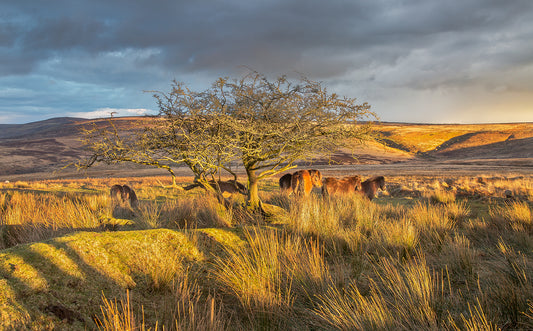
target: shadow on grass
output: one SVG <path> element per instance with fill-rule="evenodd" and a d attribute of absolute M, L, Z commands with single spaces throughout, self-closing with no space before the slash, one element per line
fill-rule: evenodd
<path fill-rule="evenodd" d="M 100 296 L 104 293 L 111 297 L 121 296 L 125 287 L 88 263 L 66 242 L 61 242 L 54 239 L 43 242 L 21 246 L 4 251 L 0 256 L 0 273 L 14 294 L 14 300 L 19 310 L 19 316 L 10 316 L 14 319 L 3 323 L 16 329 L 45 329 L 50 326 L 72 329 L 95 329 L 94 317 L 99 313 Z"/>
<path fill-rule="evenodd" d="M 0 297 L 0 316 L 10 316 L 0 323 L 14 329 L 58 329 L 73 330 L 96 329 L 95 317 L 101 317 L 102 313 L 100 309 L 103 295 L 110 300 L 125 298 L 126 290 L 130 290 L 130 297 L 133 304 L 133 316 L 146 316 L 146 325 L 156 325 L 157 311 L 164 308 L 164 303 L 172 302 L 172 281 L 175 275 L 204 260 L 203 254 L 198 247 L 198 243 L 182 232 L 165 229 L 156 230 L 113 232 L 81 232 L 32 244 L 16 246 L 0 252 L 0 292 L 5 295 Z M 174 261 L 171 266 L 168 261 Z"/>

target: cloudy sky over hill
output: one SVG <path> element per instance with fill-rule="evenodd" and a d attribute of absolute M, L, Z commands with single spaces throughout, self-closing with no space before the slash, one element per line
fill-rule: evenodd
<path fill-rule="evenodd" d="M 312 79 L 323 81 L 330 91 L 369 102 L 382 121 L 467 123 L 533 121 L 533 1 L 529 0 L 352 0 L 250 0 L 200 0 L 196 1 L 170 0 L 135 1 L 131 0 L 3 0 L 0 4 L 0 123 L 21 123 L 61 116 L 108 116 L 114 110 L 120 115 L 133 115 L 156 112 L 156 104 L 148 90 L 168 91 L 173 78 L 195 89 L 205 89 L 219 76 L 241 77 L 247 67 L 274 77 L 281 74 L 301 73 Z"/>

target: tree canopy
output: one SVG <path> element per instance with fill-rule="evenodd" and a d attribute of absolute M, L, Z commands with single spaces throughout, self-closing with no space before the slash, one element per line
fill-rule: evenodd
<path fill-rule="evenodd" d="M 321 83 L 302 77 L 294 84 L 285 75 L 271 81 L 264 75 L 252 72 L 239 79 L 218 78 L 208 90 L 198 92 L 189 89 L 183 83 L 173 82 L 169 93 L 155 92 L 159 113 L 134 133 L 121 132 L 113 124 L 111 130 L 95 128 L 85 131 L 85 142 L 91 152 L 91 156 L 84 165 L 89 166 L 96 162 L 132 162 L 166 169 L 174 176 L 173 167 L 184 164 L 191 169 L 197 182 L 209 190 L 218 191 L 208 183 L 222 169 L 234 175 L 233 166 L 241 166 L 246 170 L 248 189 L 248 204 L 254 208 L 259 206 L 258 181 L 295 167 L 294 163 L 299 160 L 308 160 L 319 155 L 330 154 L 349 142 L 366 140 L 370 134 L 370 122 L 360 123 L 364 120 L 376 118 L 367 103 L 357 104 L 355 99 L 328 93 Z"/>

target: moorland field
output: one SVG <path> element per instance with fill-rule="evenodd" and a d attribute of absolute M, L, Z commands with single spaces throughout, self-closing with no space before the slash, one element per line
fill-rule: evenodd
<path fill-rule="evenodd" d="M 319 168 L 325 176 L 361 175 L 363 179 L 375 175 L 385 175 L 386 187 L 372 202 L 357 196 L 322 198 L 317 187 L 308 199 L 280 194 L 276 177 L 260 183 L 260 196 L 269 208 L 267 216 L 243 210 L 244 197 L 238 193 L 229 197 L 232 206 L 227 209 L 200 188 L 184 191 L 169 187 L 170 179 L 163 171 L 128 166 L 99 166 L 84 172 L 62 167 L 84 156 L 77 132 L 88 120 L 63 118 L 21 125 L 0 125 L 0 329 L 61 330 L 337 330 L 488 330 L 533 329 L 533 124 L 435 125 L 384 123 L 377 125 L 378 141 L 355 147 L 355 153 L 339 149 L 331 159 L 299 164 L 299 168 Z M 140 201 L 137 208 L 111 198 L 108 189 L 116 183 L 133 187 Z M 189 185 L 193 177 L 184 169 L 177 171 L 179 185 Z M 126 129 L 135 118 L 118 119 Z"/>

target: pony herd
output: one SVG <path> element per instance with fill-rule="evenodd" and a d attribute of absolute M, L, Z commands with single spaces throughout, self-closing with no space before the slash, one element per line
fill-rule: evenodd
<path fill-rule="evenodd" d="M 309 196 L 314 187 L 321 187 L 323 197 L 339 195 L 359 194 L 371 200 L 372 200 L 379 189 L 385 190 L 385 180 L 383 176 L 376 176 L 362 181 L 359 175 L 343 177 L 343 178 L 328 177 L 322 178 L 321 172 L 312 168 L 307 170 L 300 170 L 293 173 L 283 175 L 279 180 L 279 184 L 281 192 L 288 195 L 293 194 L 297 196 Z"/>
<path fill-rule="evenodd" d="M 359 175 L 343 177 L 344 178 L 327 177 L 323 178 L 321 172 L 315 169 L 306 169 L 283 175 L 279 180 L 279 184 L 281 192 L 288 195 L 293 194 L 297 196 L 309 196 L 314 187 L 321 187 L 323 197 L 339 195 L 359 194 L 371 200 L 372 200 L 379 189 L 385 190 L 385 180 L 383 176 L 376 176 L 362 181 Z M 110 193 L 112 200 L 124 203 L 129 202 L 130 206 L 134 208 L 138 206 L 138 199 L 133 189 L 127 185 L 117 185 L 111 186 Z M 227 182 L 217 182 L 219 187 L 223 192 L 247 194 L 246 187 L 235 181 L 229 181 Z M 188 190 L 198 186 L 199 184 L 194 184 L 184 189 Z"/>

